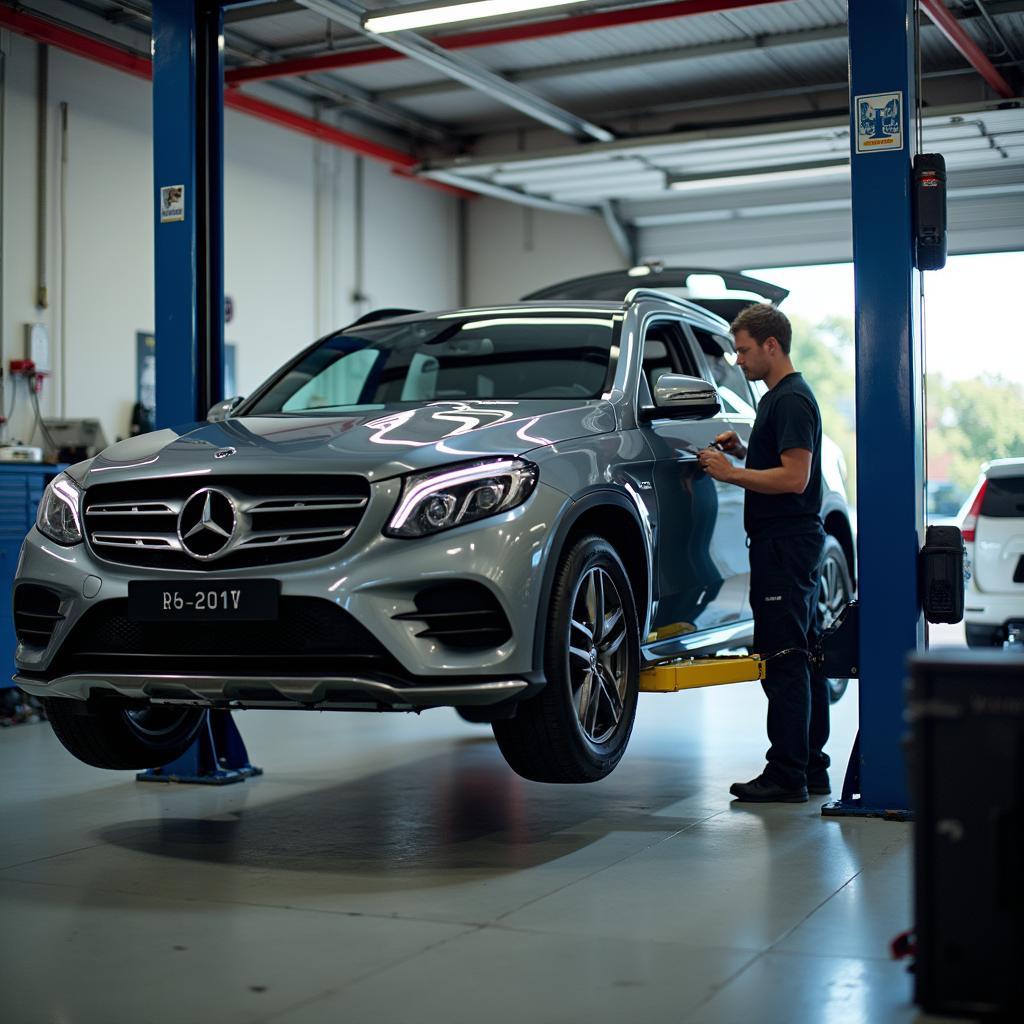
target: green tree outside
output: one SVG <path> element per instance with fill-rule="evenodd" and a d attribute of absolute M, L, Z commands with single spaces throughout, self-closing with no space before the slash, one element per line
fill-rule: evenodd
<path fill-rule="evenodd" d="M 1024 457 L 1024 385 L 1001 377 L 988 375 L 951 382 L 940 375 L 927 375 L 927 474 L 931 490 L 945 490 L 947 502 L 960 503 L 975 485 L 982 463 L 996 458 Z M 850 503 L 856 502 L 855 386 L 853 321 L 846 317 L 829 317 L 815 325 L 798 316 L 790 316 L 793 329 L 793 360 L 814 391 L 821 409 L 824 431 L 839 445 L 848 466 L 847 490 Z"/>

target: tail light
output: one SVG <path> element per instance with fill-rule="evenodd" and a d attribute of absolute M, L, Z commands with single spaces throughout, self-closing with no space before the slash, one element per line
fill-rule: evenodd
<path fill-rule="evenodd" d="M 963 520 L 961 528 L 964 542 L 974 542 L 978 517 L 982 507 L 988 483 L 987 478 L 983 478 L 966 515 Z"/>

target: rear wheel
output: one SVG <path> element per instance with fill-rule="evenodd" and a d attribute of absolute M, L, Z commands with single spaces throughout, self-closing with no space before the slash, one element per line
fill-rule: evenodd
<path fill-rule="evenodd" d="M 597 536 L 586 536 L 561 557 L 551 596 L 545 647 L 545 673 L 547 684 L 538 696 L 520 704 L 515 718 L 493 722 L 493 730 L 501 751 L 512 768 L 526 778 L 541 782 L 578 783 L 597 781 L 608 775 L 622 758 L 635 718 L 639 681 L 639 641 L 637 619 L 631 587 L 621 560 L 611 544 Z"/>
<path fill-rule="evenodd" d="M 819 571 L 819 580 L 817 600 L 817 626 L 823 632 L 829 628 L 853 596 L 853 585 L 845 553 L 839 541 L 834 536 L 826 536 Z M 842 697 L 848 687 L 848 679 L 827 678 L 830 700 L 833 704 Z"/>
<path fill-rule="evenodd" d="M 205 710 L 152 705 L 135 708 L 112 707 L 90 710 L 74 701 L 51 698 L 44 701 L 47 716 L 57 737 L 65 748 L 78 759 L 95 767 L 114 769 L 142 769 L 158 767 L 179 758 L 192 743 L 204 720 Z"/>

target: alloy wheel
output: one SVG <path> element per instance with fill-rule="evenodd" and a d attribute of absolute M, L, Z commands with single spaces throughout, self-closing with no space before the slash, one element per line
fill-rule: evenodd
<path fill-rule="evenodd" d="M 602 568 L 594 567 L 580 578 L 573 599 L 569 631 L 568 668 L 572 702 L 583 735 L 596 745 L 606 742 L 615 730 L 623 716 L 628 686 L 628 654 L 625 644 L 627 623 L 621 594 L 611 576 Z"/>

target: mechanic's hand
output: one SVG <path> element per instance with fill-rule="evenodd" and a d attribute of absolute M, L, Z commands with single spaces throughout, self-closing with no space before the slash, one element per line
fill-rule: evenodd
<path fill-rule="evenodd" d="M 742 457 L 745 449 L 738 435 L 735 431 L 728 431 L 716 436 L 715 442 L 724 452 Z"/>
<path fill-rule="evenodd" d="M 697 455 L 701 466 L 712 478 L 719 481 L 728 482 L 735 470 L 734 466 L 721 451 L 713 448 L 702 449 Z"/>

